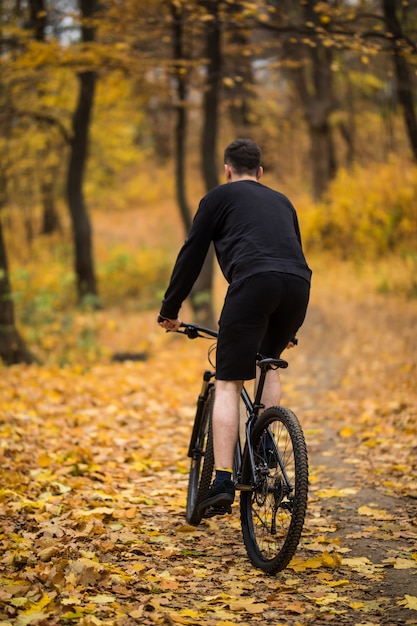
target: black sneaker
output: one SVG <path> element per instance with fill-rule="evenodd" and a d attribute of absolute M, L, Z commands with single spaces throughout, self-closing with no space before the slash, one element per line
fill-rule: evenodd
<path fill-rule="evenodd" d="M 199 504 L 198 511 L 201 516 L 205 518 L 209 518 L 218 515 L 223 515 L 232 512 L 231 507 L 234 501 L 235 495 L 235 486 L 232 480 L 226 480 L 215 486 L 212 485 L 209 490 L 205 499 Z"/>

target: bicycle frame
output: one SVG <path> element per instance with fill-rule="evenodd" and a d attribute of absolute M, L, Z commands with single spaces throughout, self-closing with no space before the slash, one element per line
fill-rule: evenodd
<path fill-rule="evenodd" d="M 253 449 L 251 443 L 251 432 L 261 409 L 265 408 L 261 401 L 266 375 L 268 369 L 286 368 L 289 364 L 282 359 L 264 358 L 259 358 L 258 362 L 261 372 L 254 400 L 253 403 L 245 387 L 242 388 L 241 397 L 247 412 L 247 420 L 245 426 L 245 437 L 247 449 L 250 459 L 254 481 L 254 485 L 247 485 L 238 481 L 235 487 L 239 490 L 252 490 L 256 489 L 256 466 Z M 239 436 L 235 453 L 234 474 L 236 478 L 241 478 L 240 474 L 242 457 L 242 448 Z M 288 489 L 292 492 L 293 487 L 290 482 L 283 463 L 280 452 L 271 435 L 271 440 L 274 446 L 274 451 L 286 482 Z"/>
<path fill-rule="evenodd" d="M 236 483 L 236 489 L 242 491 L 251 491 L 256 489 L 256 467 L 254 453 L 251 444 L 251 432 L 261 409 L 266 407 L 260 402 L 268 369 L 288 368 L 288 364 L 284 359 L 262 358 L 259 354 L 258 363 L 261 371 L 253 403 L 245 387 L 242 387 L 241 398 L 246 409 L 247 415 L 245 430 L 246 449 L 250 459 L 254 484 L 248 485 L 241 483 L 242 446 L 239 434 L 236 447 L 233 471 Z M 188 451 L 188 456 L 193 458 L 196 436 L 195 428 L 198 423 L 198 417 L 203 411 L 209 395 L 209 388 L 215 384 L 211 380 L 216 374 L 208 369 L 204 371 L 202 388 L 198 398 L 196 417 Z M 202 338 L 217 338 L 218 332 L 196 325 L 182 323 L 181 329 L 176 332 L 187 335 L 189 339 Z M 285 469 L 278 447 L 274 444 L 274 451 L 289 490 L 293 490 Z"/>
<path fill-rule="evenodd" d="M 288 367 L 287 362 L 281 359 L 265 358 L 259 355 L 257 359 L 259 378 L 253 401 L 244 385 L 241 390 L 239 407 L 247 413 L 239 429 L 233 462 L 233 480 L 236 490 L 240 491 L 240 517 L 243 539 L 250 560 L 254 566 L 269 574 L 275 574 L 287 567 L 295 553 L 300 540 L 306 513 L 308 494 L 308 458 L 303 431 L 297 416 L 288 408 L 281 406 L 264 407 L 261 400 L 268 370 Z M 223 506 L 223 502 L 230 502 L 230 498 L 224 498 L 222 493 L 219 503 L 209 503 L 215 462 L 212 425 L 215 381 L 215 363 L 211 356 L 215 343 L 208 349 L 208 360 L 213 369 L 204 371 L 201 391 L 198 397 L 195 418 L 188 453 L 191 458 L 186 507 L 186 520 L 195 527 L 204 519 L 233 512 L 231 506 Z M 183 324 L 179 331 L 191 338 L 217 339 L 217 332 L 194 325 Z"/>

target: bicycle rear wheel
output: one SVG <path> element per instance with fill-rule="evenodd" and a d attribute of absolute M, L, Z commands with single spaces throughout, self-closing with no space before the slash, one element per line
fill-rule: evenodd
<path fill-rule="evenodd" d="M 293 412 L 283 407 L 271 407 L 260 416 L 254 426 L 251 441 L 255 463 L 255 476 L 252 475 L 252 467 L 247 447 L 244 455 L 242 471 L 243 482 L 252 485 L 252 491 L 241 491 L 240 508 L 243 537 L 247 552 L 252 564 L 269 574 L 274 574 L 286 567 L 295 553 L 301 536 L 306 511 L 308 494 L 308 463 L 307 450 L 301 425 Z"/>
<path fill-rule="evenodd" d="M 192 525 L 198 525 L 201 521 L 202 517 L 198 512 L 198 507 L 200 503 L 206 495 L 211 483 L 214 465 L 213 439 L 212 430 L 212 417 L 214 398 L 214 386 L 209 389 L 208 397 L 198 425 L 196 437 L 192 452 L 187 498 L 186 513 L 187 522 Z"/>

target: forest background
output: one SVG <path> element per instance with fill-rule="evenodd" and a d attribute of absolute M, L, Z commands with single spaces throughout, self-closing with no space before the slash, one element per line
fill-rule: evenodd
<path fill-rule="evenodd" d="M 225 2 L 202 1 L 148 2 L 46 1 L 18 2 L 1 0 L 0 207 L 0 355 L 4 364 L 36 359 L 66 362 L 69 350 L 81 345 L 98 357 L 94 325 L 79 319 L 76 304 L 91 311 L 133 301 L 138 310 L 158 307 L 176 251 L 191 222 L 199 197 L 222 180 L 222 149 L 235 136 L 250 136 L 262 146 L 266 183 L 288 194 L 299 212 L 306 254 L 350 261 L 359 273 L 368 271 L 376 277 L 371 289 L 416 297 L 417 125 L 415 110 L 417 8 L 414 3 L 385 0 L 378 2 Z M 189 300 L 194 319 L 213 325 L 219 305 L 213 298 L 216 277 L 212 254 Z M 102 241 L 98 232 L 104 216 L 118 223 L 132 219 L 135 240 Z"/>

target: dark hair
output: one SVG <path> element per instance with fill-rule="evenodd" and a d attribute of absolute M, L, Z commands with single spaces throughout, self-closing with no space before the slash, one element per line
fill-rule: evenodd
<path fill-rule="evenodd" d="M 257 175 L 261 162 L 261 150 L 256 143 L 249 139 L 243 138 L 238 138 L 227 146 L 224 153 L 224 162 L 232 167 L 235 172 L 240 175 L 242 174 Z"/>

